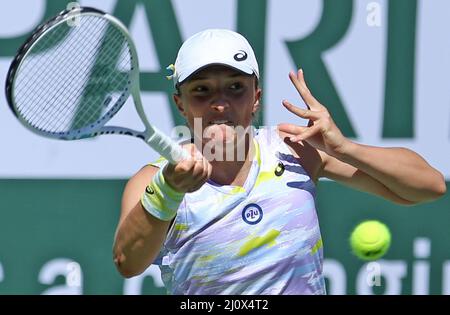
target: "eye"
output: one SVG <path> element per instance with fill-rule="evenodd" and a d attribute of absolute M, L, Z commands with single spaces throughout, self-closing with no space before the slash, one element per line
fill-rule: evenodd
<path fill-rule="evenodd" d="M 208 92 L 208 87 L 207 87 L 203 85 L 196 85 L 198 86 L 194 86 L 191 90 L 192 93 L 197 94 L 202 94 Z"/>
<path fill-rule="evenodd" d="M 230 85 L 230 89 L 234 91 L 239 91 L 243 89 L 244 85 L 240 82 L 236 82 Z"/>

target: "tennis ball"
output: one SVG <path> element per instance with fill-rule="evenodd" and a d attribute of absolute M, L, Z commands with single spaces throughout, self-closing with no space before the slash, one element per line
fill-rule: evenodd
<path fill-rule="evenodd" d="M 357 225 L 351 233 L 350 242 L 353 253 L 362 260 L 377 260 L 386 254 L 390 246 L 391 240 L 391 235 L 389 230 L 385 224 L 375 220 L 368 220 Z"/>

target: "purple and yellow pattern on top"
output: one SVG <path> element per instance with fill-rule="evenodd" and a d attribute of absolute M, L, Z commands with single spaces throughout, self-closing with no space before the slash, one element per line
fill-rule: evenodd
<path fill-rule="evenodd" d="M 275 129 L 258 129 L 254 138 L 256 152 L 250 172 L 243 187 L 218 185 L 210 181 L 197 191 L 186 194 L 159 256 L 154 263 L 160 266 L 163 281 L 170 294 L 234 295 L 285 294 L 325 294 L 325 284 L 322 272 L 323 258 L 322 242 L 315 204 L 315 185 L 299 162 L 278 135 Z M 151 165 L 162 167 L 167 161 L 159 160 Z"/>

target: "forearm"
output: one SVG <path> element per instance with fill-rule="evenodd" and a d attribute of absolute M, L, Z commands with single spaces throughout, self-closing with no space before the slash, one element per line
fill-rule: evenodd
<path fill-rule="evenodd" d="M 162 221 L 152 216 L 144 210 L 140 202 L 131 211 L 119 226 L 116 235 L 113 251 L 114 257 L 114 261 L 120 273 L 125 277 L 130 277 L 135 276 L 143 272 L 153 261 L 157 256 L 165 240 L 167 231 L 170 225 L 170 221 Z"/>
<path fill-rule="evenodd" d="M 383 148 L 363 145 L 354 143 L 349 141 L 336 158 L 357 168 L 371 176 L 400 197 L 413 202 L 420 202 L 435 199 L 445 193 L 445 182 L 441 173 L 430 166 L 422 157 L 410 150 L 402 148 Z"/>

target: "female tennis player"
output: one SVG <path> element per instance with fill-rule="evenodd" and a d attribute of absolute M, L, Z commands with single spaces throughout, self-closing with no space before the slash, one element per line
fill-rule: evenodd
<path fill-rule="evenodd" d="M 405 148 L 383 148 L 358 144 L 344 137 L 327 110 L 309 91 L 302 71 L 289 73 L 289 78 L 309 108 L 302 109 L 287 101 L 282 102 L 283 106 L 293 114 L 309 120 L 308 126 L 285 124 L 253 131 L 251 127 L 253 117 L 258 110 L 261 94 L 258 65 L 253 51 L 246 39 L 239 34 L 228 30 L 210 29 L 196 34 L 188 39 L 180 49 L 173 69 L 176 92 L 173 99 L 193 132 L 192 142 L 183 146 L 192 153 L 190 158 L 171 165 L 163 159 L 144 167 L 128 181 L 123 195 L 121 215 L 116 234 L 114 248 L 114 261 L 120 273 L 125 277 L 132 277 L 140 274 L 152 263 L 160 266 L 163 280 L 170 294 L 326 294 L 325 281 L 322 273 L 323 251 L 315 200 L 316 193 L 315 186 L 319 178 L 326 177 L 356 189 L 380 196 L 398 204 L 411 205 L 436 199 L 445 193 L 446 186 L 442 175 L 417 154 Z"/>

